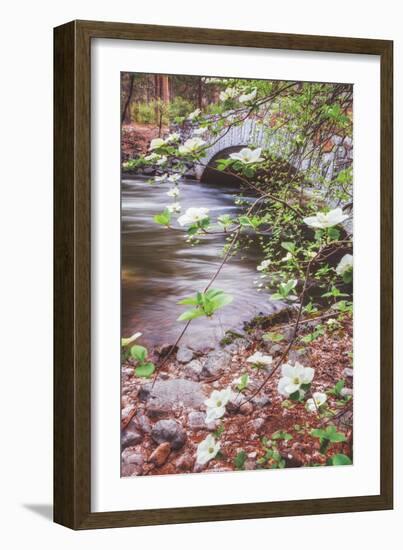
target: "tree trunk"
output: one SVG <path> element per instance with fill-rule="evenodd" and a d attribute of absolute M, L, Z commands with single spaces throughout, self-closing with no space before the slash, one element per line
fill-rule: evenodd
<path fill-rule="evenodd" d="M 166 75 L 161 75 L 161 97 L 162 101 L 166 104 L 169 103 L 170 99 L 169 86 L 169 77 Z"/>
<path fill-rule="evenodd" d="M 129 89 L 127 97 L 127 98 L 122 109 L 121 120 L 121 124 L 123 124 L 126 119 L 128 108 L 130 104 L 133 91 L 134 83 L 134 74 L 130 74 Z"/>

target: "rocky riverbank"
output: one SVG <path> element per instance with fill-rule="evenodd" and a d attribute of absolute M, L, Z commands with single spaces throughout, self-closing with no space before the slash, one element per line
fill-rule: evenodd
<path fill-rule="evenodd" d="M 218 348 L 202 352 L 180 346 L 169 356 L 155 381 L 138 378 L 134 375 L 134 364 L 128 359 L 121 368 L 122 384 L 122 476 L 155 475 L 208 471 L 213 472 L 274 467 L 272 461 L 267 458 L 267 443 L 274 435 L 275 447 L 285 467 L 324 465 L 331 454 L 342 453 L 351 456 L 352 440 L 352 389 L 353 371 L 351 367 L 352 337 L 352 320 L 345 318 L 336 330 L 326 330 L 324 334 L 308 344 L 292 349 L 283 361 L 297 362 L 315 369 L 312 392 L 327 392 L 327 413 L 319 418 L 317 412 L 308 411 L 304 403 L 287 400 L 279 394 L 277 388 L 281 368 L 276 371 L 256 396 L 252 395 L 263 383 L 284 353 L 293 333 L 291 320 L 261 318 L 247 328 L 242 336 L 229 335 Z M 221 390 L 229 387 L 233 390 L 224 417 L 206 424 L 206 400 L 214 390 Z M 324 425 L 330 420 L 345 433 L 346 441 L 332 444 L 325 453 L 319 452 L 320 441 L 310 435 L 311 430 Z M 210 432 L 220 443 L 220 454 L 203 466 L 195 462 L 197 446 Z M 272 355 L 273 363 L 265 368 L 255 368 L 246 360 L 257 351 Z M 274 342 L 262 339 L 267 330 L 274 331 L 282 336 L 280 341 Z M 314 320 L 301 325 L 301 334 L 311 333 L 319 321 Z M 239 391 L 239 377 L 246 374 L 249 378 L 248 388 Z M 166 347 L 154 351 L 154 360 L 158 361 L 168 351 Z M 335 383 L 343 381 L 341 392 L 332 393 Z"/>

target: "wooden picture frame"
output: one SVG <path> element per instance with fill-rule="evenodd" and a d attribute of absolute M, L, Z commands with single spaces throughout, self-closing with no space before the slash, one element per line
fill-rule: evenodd
<path fill-rule="evenodd" d="M 392 99 L 393 42 L 381 40 L 283 34 L 86 21 L 73 21 L 54 29 L 54 193 L 54 290 L 54 521 L 73 529 L 86 529 L 271 517 L 391 509 L 393 505 L 393 473 L 392 348 L 393 344 L 392 307 L 392 247 L 393 109 Z M 91 430 L 91 390 L 90 362 L 91 350 L 90 223 L 91 219 L 90 168 L 90 123 L 91 41 L 95 38 L 104 38 L 198 44 L 362 54 L 380 56 L 381 70 L 381 309 L 381 486 L 379 495 L 291 501 L 205 506 L 178 508 L 92 513 L 90 503 L 91 458 L 90 454 Z"/>

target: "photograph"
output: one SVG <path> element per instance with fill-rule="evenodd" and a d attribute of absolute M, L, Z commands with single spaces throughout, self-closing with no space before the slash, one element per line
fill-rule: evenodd
<path fill-rule="evenodd" d="M 345 83 L 261 80 L 208 76 L 121 73 L 121 477 L 352 465 L 353 458 L 353 84 Z"/>

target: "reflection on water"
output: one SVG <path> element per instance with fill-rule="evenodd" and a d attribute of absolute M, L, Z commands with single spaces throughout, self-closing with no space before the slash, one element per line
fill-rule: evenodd
<path fill-rule="evenodd" d="M 222 235 L 205 237 L 198 246 L 189 246 L 183 233 L 169 230 L 157 225 L 151 218 L 173 200 L 166 196 L 170 184 L 149 185 L 144 179 L 124 179 L 122 183 L 122 332 L 124 336 L 140 331 L 144 334 L 140 342 L 150 345 L 172 344 L 184 326 L 175 320 L 186 308 L 177 304 L 178 300 L 203 289 L 220 264 L 220 252 L 225 241 Z M 252 281 L 257 277 L 256 265 L 261 261 L 261 253 L 257 247 L 251 247 L 243 253 L 242 260 L 239 255 L 231 259 L 224 267 L 213 286 L 229 292 L 235 297 L 233 303 L 218 311 L 212 319 L 200 318 L 193 321 L 182 341 L 197 349 L 208 345 L 216 346 L 226 330 L 241 328 L 243 322 L 259 312 L 272 312 L 276 307 L 268 301 L 267 296 L 256 291 Z M 205 184 L 190 180 L 180 183 L 182 212 L 191 206 L 208 207 L 213 220 L 224 213 L 234 215 L 238 211 L 232 200 L 238 189 Z"/>

